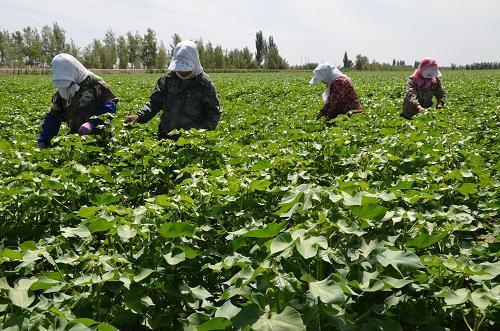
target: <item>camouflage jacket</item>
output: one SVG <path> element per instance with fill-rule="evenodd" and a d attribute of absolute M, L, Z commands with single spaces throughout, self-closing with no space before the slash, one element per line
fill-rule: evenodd
<path fill-rule="evenodd" d="M 163 111 L 158 129 L 159 137 L 166 137 L 170 131 L 177 129 L 183 129 L 187 130 L 193 128 L 199 129 L 214 130 L 218 123 L 222 111 L 219 102 L 215 86 L 208 76 L 204 73 L 199 74 L 188 82 L 184 81 L 177 76 L 175 72 L 169 72 L 159 78 L 148 103 L 136 114 L 139 116 L 138 123 L 145 123 L 152 119 L 161 109 Z"/>
<path fill-rule="evenodd" d="M 441 84 L 439 78 L 436 78 L 437 82 L 429 87 L 418 87 L 415 82 L 411 78 L 408 80 L 405 97 L 403 104 L 403 110 L 401 114 L 404 118 L 410 119 L 418 113 L 418 107 L 419 105 L 424 108 L 430 108 L 433 104 L 433 97 L 436 97 L 438 103 L 439 102 L 444 103 L 446 99 L 446 93 Z"/>
<path fill-rule="evenodd" d="M 51 101 L 53 102 L 49 115 L 55 116 L 67 123 L 70 129 L 70 133 L 76 133 L 82 124 L 88 121 L 92 116 L 99 115 L 99 106 L 107 100 L 112 100 L 116 102 L 118 100 L 115 94 L 110 89 L 106 83 L 100 77 L 93 74 L 90 74 L 87 78 L 78 84 L 80 87 L 79 91 L 75 94 L 71 100 L 67 101 L 62 98 L 56 91 Z"/>

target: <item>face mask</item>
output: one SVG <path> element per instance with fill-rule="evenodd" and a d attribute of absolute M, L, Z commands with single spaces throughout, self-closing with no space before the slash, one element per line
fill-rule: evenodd
<path fill-rule="evenodd" d="M 65 88 L 59 88 L 58 91 L 61 97 L 66 100 L 69 100 L 79 91 L 80 87 L 78 84 L 74 84 L 70 86 Z"/>
<path fill-rule="evenodd" d="M 192 73 L 189 75 L 185 77 L 181 76 L 177 71 L 176 74 L 179 78 L 184 79 L 182 80 L 188 79 L 192 77 Z"/>
<path fill-rule="evenodd" d="M 429 78 L 438 77 L 438 69 L 435 67 L 429 67 L 425 69 L 424 69 L 422 73 L 422 75 L 423 77 L 428 79 Z"/>

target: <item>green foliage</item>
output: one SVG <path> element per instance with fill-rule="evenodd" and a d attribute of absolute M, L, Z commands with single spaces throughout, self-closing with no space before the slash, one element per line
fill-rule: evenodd
<path fill-rule="evenodd" d="M 115 137 L 108 140 L 92 136 L 64 135 L 64 124 L 51 149 L 37 150 L 36 138 L 52 92 L 49 76 L 0 76 L 0 220 L 0 329 L 136 330 L 153 329 L 176 330 L 443 330 L 493 330 L 499 315 L 499 230 L 498 91 L 500 72 L 444 72 L 443 82 L 451 96 L 445 110 L 430 109 L 409 121 L 399 118 L 407 73 L 383 73 L 355 72 L 352 77 L 367 113 L 325 122 L 313 119 L 321 103 L 321 86 L 309 86 L 310 73 L 211 74 L 221 96 L 224 112 L 217 130 L 210 132 L 185 131 L 177 142 L 156 140 L 158 117 L 146 125 L 123 126 L 123 118 L 143 105 L 159 75 L 109 75 L 104 78 L 120 97 L 118 116 L 111 120 Z"/>

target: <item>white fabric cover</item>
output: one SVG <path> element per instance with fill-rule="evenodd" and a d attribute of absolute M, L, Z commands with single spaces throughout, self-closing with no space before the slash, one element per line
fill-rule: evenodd
<path fill-rule="evenodd" d="M 313 71 L 314 75 L 312 79 L 310 80 L 309 84 L 316 84 L 322 82 L 327 85 L 323 93 L 323 100 L 326 105 L 327 102 L 330 95 L 330 90 L 332 82 L 336 79 L 340 77 L 348 77 L 342 73 L 336 66 L 333 66 L 327 62 L 324 62 L 316 67 Z"/>
<path fill-rule="evenodd" d="M 79 83 L 83 81 L 90 73 L 78 60 L 71 55 L 66 53 L 62 53 L 55 56 L 52 61 L 52 83 L 55 88 L 65 88 L 69 86 L 72 82 Z"/>
<path fill-rule="evenodd" d="M 182 41 L 177 44 L 175 48 L 172 60 L 167 70 L 178 72 L 192 71 L 191 75 L 180 78 L 188 79 L 196 76 L 203 72 L 203 69 L 200 62 L 198 53 L 197 48 L 195 43 L 191 41 Z"/>
<path fill-rule="evenodd" d="M 428 67 L 422 71 L 422 76 L 425 78 L 441 77 L 442 75 L 438 68 L 433 66 L 429 66 L 431 67 Z"/>

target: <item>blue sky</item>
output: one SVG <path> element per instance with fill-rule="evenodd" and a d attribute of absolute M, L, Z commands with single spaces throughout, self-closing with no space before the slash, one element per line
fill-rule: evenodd
<path fill-rule="evenodd" d="M 147 27 L 154 29 L 158 38 L 168 44 L 173 33 L 179 33 L 183 39 L 201 38 L 229 49 L 248 47 L 254 52 L 256 31 L 262 30 L 266 36 L 273 35 L 282 55 L 292 64 L 299 64 L 307 59 L 312 62 L 327 61 L 340 64 L 345 50 L 351 58 L 360 53 L 378 61 L 391 62 L 393 58 L 405 60 L 408 64 L 425 56 L 434 56 L 443 66 L 451 63 L 462 64 L 484 61 L 500 61 L 500 1 L 492 0 L 342 0 L 200 0 L 164 1 L 101 0 L 69 1 L 43 0 L 0 0 L 0 29 L 6 29 L 11 32 L 29 25 L 40 30 L 43 25 L 57 21 L 78 46 L 85 46 L 94 38 L 103 38 L 105 31 L 111 28 L 116 34 L 124 34 L 130 30 L 144 34 Z"/>

